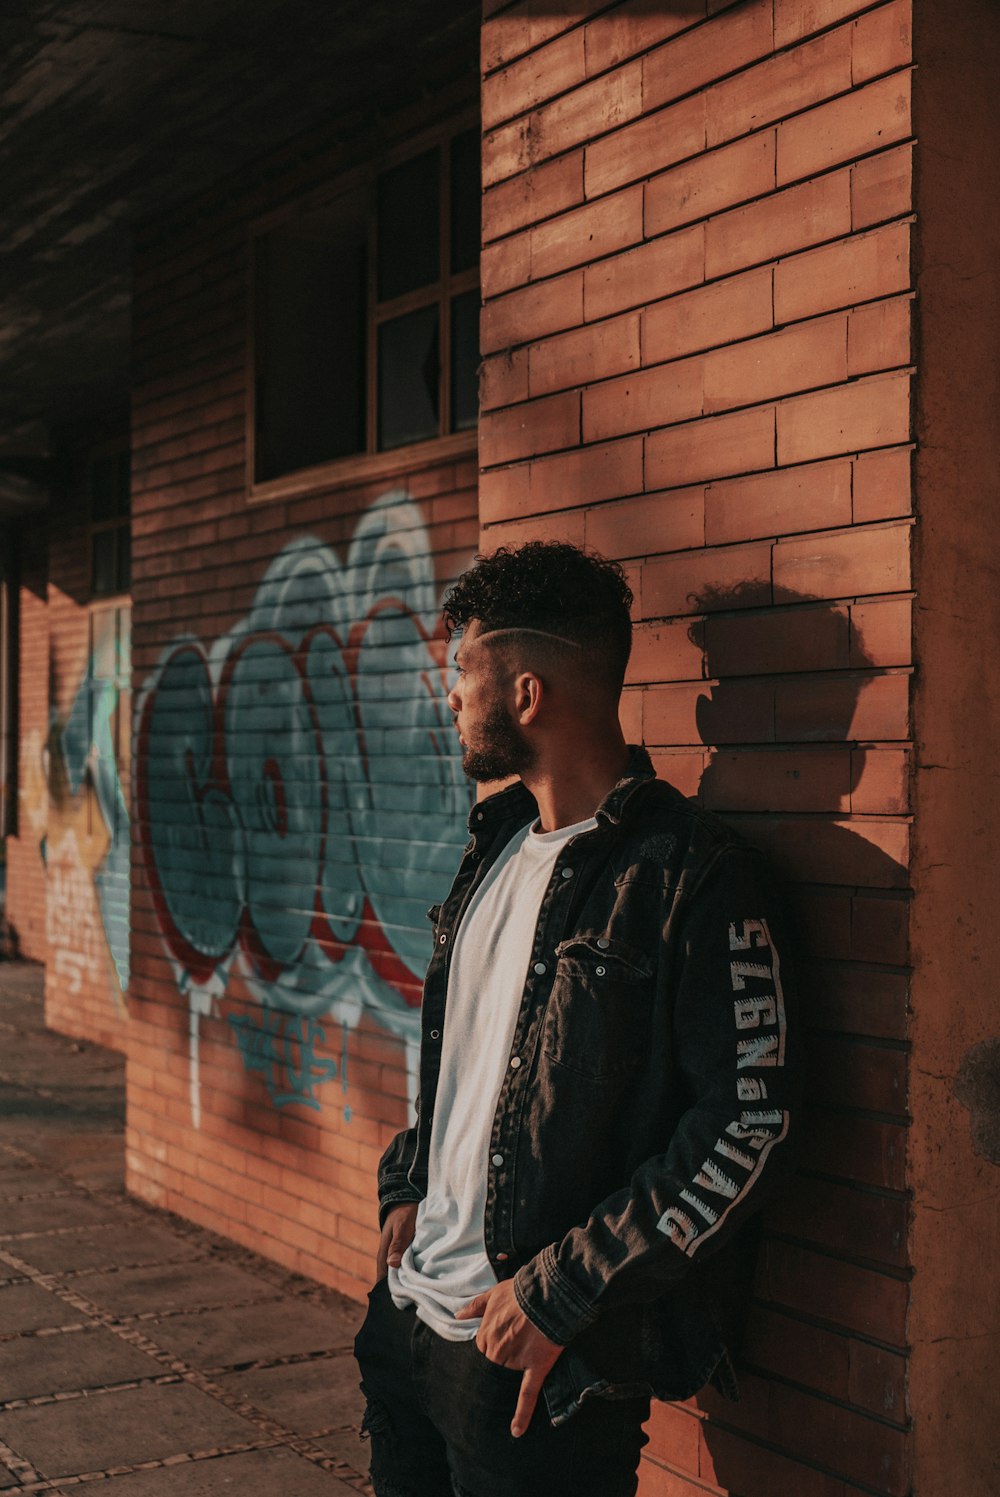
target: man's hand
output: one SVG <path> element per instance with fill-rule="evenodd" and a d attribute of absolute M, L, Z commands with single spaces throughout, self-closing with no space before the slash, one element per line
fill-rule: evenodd
<path fill-rule="evenodd" d="M 395 1207 L 389 1211 L 383 1224 L 376 1262 L 376 1282 L 386 1276 L 388 1267 L 398 1268 L 404 1252 L 414 1237 L 417 1211 L 417 1203 L 409 1203 Z"/>
<path fill-rule="evenodd" d="M 523 1313 L 517 1301 L 512 1280 L 505 1280 L 475 1298 L 456 1312 L 456 1319 L 467 1319 L 482 1316 L 482 1324 L 476 1335 L 476 1344 L 485 1357 L 500 1365 L 523 1372 L 519 1396 L 511 1426 L 511 1434 L 515 1437 L 522 1435 L 529 1427 L 545 1377 L 565 1348 L 544 1336 Z"/>

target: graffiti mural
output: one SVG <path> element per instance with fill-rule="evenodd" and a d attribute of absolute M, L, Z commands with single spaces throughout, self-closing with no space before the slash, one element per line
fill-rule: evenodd
<path fill-rule="evenodd" d="M 208 649 L 199 639 L 178 639 L 164 654 L 137 703 L 137 801 L 145 860 L 160 928 L 189 1009 L 192 1113 L 199 1120 L 198 1052 L 201 1018 L 215 1011 L 235 972 L 259 1006 L 260 1016 L 230 1015 L 230 1029 L 247 1069 L 262 1076 L 274 1105 L 320 1106 L 319 1090 L 339 1080 L 346 1090 L 346 1037 L 365 1013 L 415 1051 L 421 981 L 432 944 L 425 908 L 446 891 L 464 839 L 471 797 L 446 701 L 448 665 L 429 541 L 419 508 L 400 492 L 381 495 L 360 520 L 344 561 L 314 537 L 298 537 L 284 548 L 264 575 L 248 616 Z M 341 1032 L 340 1061 L 317 1057 L 328 1025 Z"/>
<path fill-rule="evenodd" d="M 112 994 L 120 1013 L 129 979 L 129 887 L 130 823 L 123 783 L 128 779 L 130 702 L 130 613 L 126 603 L 90 613 L 88 661 L 64 720 L 53 706 L 47 747 L 39 751 L 33 795 L 40 800 L 37 821 L 40 851 L 46 866 L 47 928 L 51 967 L 75 998 L 86 986 L 103 989 L 110 957 Z"/>

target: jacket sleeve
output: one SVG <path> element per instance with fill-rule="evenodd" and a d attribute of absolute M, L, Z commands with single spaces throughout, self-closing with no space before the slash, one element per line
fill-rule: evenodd
<path fill-rule="evenodd" d="M 417 1129 L 413 1126 L 399 1132 L 386 1149 L 379 1163 L 378 1174 L 379 1224 L 382 1225 L 389 1210 L 398 1205 L 419 1202 L 423 1197 L 423 1193 L 410 1183 L 408 1173 L 415 1157 Z"/>
<path fill-rule="evenodd" d="M 784 910 L 760 855 L 745 846 L 724 848 L 670 920 L 680 927 L 665 934 L 661 998 L 664 1086 L 679 1086 L 686 1106 L 672 1135 L 663 1139 L 662 1152 L 644 1161 L 621 1188 L 595 1206 L 588 1219 L 519 1268 L 513 1283 L 521 1309 L 549 1339 L 565 1345 L 601 1315 L 621 1304 L 653 1299 L 682 1280 L 691 1267 L 720 1248 L 774 1192 L 795 1165 L 791 1144 L 800 1086 L 798 1057 L 789 1012 L 792 996 L 788 937 Z"/>

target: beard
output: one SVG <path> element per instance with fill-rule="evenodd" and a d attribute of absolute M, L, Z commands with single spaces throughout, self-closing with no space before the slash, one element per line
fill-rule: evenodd
<path fill-rule="evenodd" d="M 504 702 L 496 701 L 484 715 L 477 734 L 478 742 L 476 746 L 466 746 L 461 767 L 468 778 L 478 783 L 486 783 L 504 779 L 520 774 L 534 763 L 535 753 L 511 717 Z"/>

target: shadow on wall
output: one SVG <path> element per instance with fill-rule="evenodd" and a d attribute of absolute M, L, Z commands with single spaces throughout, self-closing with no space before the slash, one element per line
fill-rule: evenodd
<path fill-rule="evenodd" d="M 708 589 L 690 600 L 701 616 L 689 634 L 703 652 L 706 686 L 695 707 L 698 736 L 710 751 L 696 797 L 769 854 L 799 916 L 802 1021 L 806 1036 L 807 1140 L 799 1175 L 785 1196 L 763 1212 L 758 1262 L 738 1366 L 742 1400 L 735 1404 L 706 1389 L 695 1401 L 704 1414 L 699 1477 L 729 1491 L 754 1494 L 793 1491 L 809 1473 L 766 1447 L 778 1445 L 810 1465 L 817 1457 L 812 1424 L 788 1417 L 784 1388 L 764 1379 L 775 1376 L 803 1391 L 789 1393 L 790 1407 L 810 1392 L 851 1402 L 846 1372 L 840 1389 L 815 1359 L 835 1347 L 847 1366 L 849 1333 L 837 1324 L 823 1276 L 840 1272 L 836 1254 L 899 1267 L 905 1247 L 897 1219 L 887 1213 L 867 1239 L 856 1228 L 872 1198 L 848 1183 L 832 1186 L 816 1168 L 815 1144 L 826 1164 L 837 1148 L 822 1137 L 832 1126 L 823 1103 L 865 1092 L 864 1060 L 845 1033 L 855 1027 L 837 999 L 824 995 L 824 983 L 856 982 L 858 969 L 841 965 L 852 961 L 905 962 L 895 934 L 881 950 L 878 935 L 853 947 L 856 903 L 904 917 L 907 870 L 892 839 L 900 823 L 847 821 L 858 804 L 902 813 L 906 808 L 903 775 L 880 802 L 859 794 L 869 752 L 857 742 L 892 717 L 897 692 L 905 693 L 908 678 L 878 669 L 865 649 L 849 606 L 789 591 L 763 598 L 759 584 L 747 583 Z M 835 910 L 851 909 L 846 946 L 838 945 Z M 795 1320 L 803 1307 L 811 1318 L 830 1319 L 828 1332 Z M 900 975 L 897 1031 L 901 1036 L 906 1004 Z M 847 1159 L 829 1167 L 849 1177 L 856 1166 Z"/>

